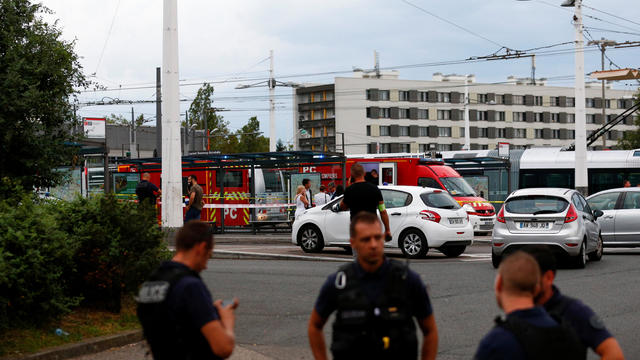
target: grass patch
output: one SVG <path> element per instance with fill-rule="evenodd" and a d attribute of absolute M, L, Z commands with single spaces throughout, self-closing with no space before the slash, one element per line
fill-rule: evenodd
<path fill-rule="evenodd" d="M 38 328 L 30 328 L 12 329 L 0 335 L 0 356 L 13 355 L 21 355 L 36 352 L 43 349 L 76 342 L 97 336 L 112 335 L 120 332 L 141 328 L 136 313 L 136 304 L 133 298 L 128 296 L 122 299 L 122 309 L 120 315 L 87 307 L 80 307 L 57 320 Z M 55 334 L 57 327 L 70 334 L 61 336 Z"/>

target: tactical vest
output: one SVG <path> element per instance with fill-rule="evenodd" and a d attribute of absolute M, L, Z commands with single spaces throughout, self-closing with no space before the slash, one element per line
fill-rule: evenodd
<path fill-rule="evenodd" d="M 137 314 L 143 328 L 144 335 L 148 342 L 154 359 L 191 359 L 191 349 L 182 338 L 185 332 L 180 319 L 174 319 L 167 303 L 167 298 L 173 286 L 186 276 L 194 276 L 200 278 L 196 271 L 180 267 L 166 269 L 160 268 L 153 272 L 148 281 L 143 283 L 136 299 L 138 304 Z"/>
<path fill-rule="evenodd" d="M 331 349 L 334 359 L 416 359 L 418 343 L 416 335 L 415 325 L 411 315 L 411 305 L 408 291 L 407 280 L 408 268 L 401 263 L 391 260 L 389 269 L 380 281 L 380 285 L 384 287 L 380 297 L 372 302 L 362 290 L 361 283 L 356 274 L 353 262 L 342 266 L 336 277 L 336 289 L 338 290 L 336 319 L 333 325 L 333 338 Z"/>
<path fill-rule="evenodd" d="M 499 317 L 495 319 L 496 325 L 501 327 L 511 332 L 516 338 L 523 349 L 528 360 L 586 360 L 586 349 L 582 344 L 575 331 L 569 326 L 563 323 L 554 327 L 537 327 L 522 319 L 512 316 L 505 320 Z"/>

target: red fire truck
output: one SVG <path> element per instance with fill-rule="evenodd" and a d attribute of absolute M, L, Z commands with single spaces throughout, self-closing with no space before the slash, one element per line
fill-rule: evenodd
<path fill-rule="evenodd" d="M 374 169 L 378 176 L 378 185 L 400 185 L 423 186 L 447 190 L 463 207 L 468 213 L 475 232 L 487 232 L 492 230 L 495 219 L 495 208 L 483 198 L 478 196 L 473 189 L 459 173 L 440 160 L 421 157 L 412 157 L 394 156 L 394 154 L 386 154 L 382 155 L 361 155 L 348 158 L 346 164 L 346 174 L 349 176 L 351 166 L 357 162 L 362 164 L 369 177 Z M 301 167 L 300 172 L 313 173 L 320 173 L 324 186 L 333 180 L 337 185 L 342 183 L 342 169 L 338 167 L 317 166 Z"/>

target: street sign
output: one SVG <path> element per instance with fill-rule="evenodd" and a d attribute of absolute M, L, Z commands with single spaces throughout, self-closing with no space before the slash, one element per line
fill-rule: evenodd
<path fill-rule="evenodd" d="M 500 157 L 504 157 L 508 158 L 509 156 L 510 148 L 510 144 L 506 142 L 499 142 L 498 145 L 498 156 Z"/>

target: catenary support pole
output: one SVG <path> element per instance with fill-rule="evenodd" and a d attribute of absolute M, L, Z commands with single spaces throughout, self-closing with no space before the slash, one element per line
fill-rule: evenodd
<path fill-rule="evenodd" d="M 463 150 L 470 150 L 470 133 L 469 110 L 469 101 L 468 84 L 469 76 L 466 76 L 464 82 L 465 80 L 464 107 L 464 122 L 465 134 L 464 136 L 465 142 Z"/>
<path fill-rule="evenodd" d="M 155 150 L 156 148 L 156 153 L 154 156 L 160 157 L 162 148 L 162 119 L 161 96 L 161 68 L 157 66 L 156 71 L 156 145 Z"/>
<path fill-rule="evenodd" d="M 276 135 L 275 112 L 275 88 L 276 84 L 274 76 L 274 65 L 273 50 L 270 50 L 270 67 L 269 84 L 268 82 L 269 90 L 269 101 L 270 105 L 269 116 L 269 146 L 270 152 L 276 152 Z"/>
<path fill-rule="evenodd" d="M 180 132 L 179 101 L 178 44 L 177 11 L 177 0 L 164 0 L 163 7 L 163 60 L 162 67 L 163 71 L 162 88 L 163 99 L 162 104 L 162 222 L 163 228 L 177 228 L 183 225 L 181 194 L 182 185 L 181 181 Z"/>
<path fill-rule="evenodd" d="M 574 24 L 575 30 L 575 110 L 576 114 L 575 119 L 575 188 L 584 195 L 588 195 L 588 178 L 586 162 L 586 155 L 587 151 L 586 144 L 586 124 L 585 101 L 584 58 L 583 24 L 582 21 L 582 0 L 576 0 L 574 4 L 575 10 Z"/>

